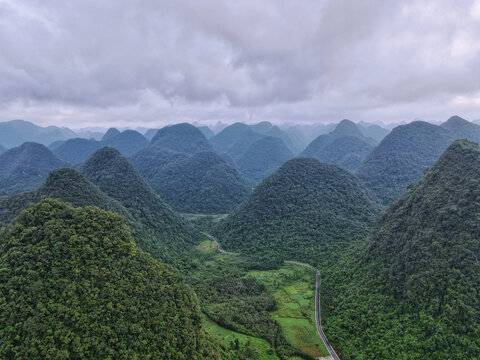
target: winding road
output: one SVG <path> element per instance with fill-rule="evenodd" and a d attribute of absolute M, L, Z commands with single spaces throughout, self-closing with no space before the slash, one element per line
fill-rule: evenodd
<path fill-rule="evenodd" d="M 316 326 L 318 334 L 322 340 L 330 355 L 332 360 L 340 360 L 339 356 L 338 356 L 333 348 L 330 344 L 323 330 L 321 323 L 319 297 L 320 299 L 320 274 L 319 270 L 315 267 L 309 264 L 295 261 L 287 261 L 286 259 L 285 263 L 289 263 L 308 267 L 316 272 L 316 281 L 315 304 L 315 310 Z M 208 234 L 206 234 L 211 240 L 215 242 L 220 253 L 230 255 L 240 255 L 239 253 L 229 252 L 225 251 L 221 246 L 218 240 L 214 237 Z"/>

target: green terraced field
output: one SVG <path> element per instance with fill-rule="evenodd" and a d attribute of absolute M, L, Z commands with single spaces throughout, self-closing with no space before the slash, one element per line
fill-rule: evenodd
<path fill-rule="evenodd" d="M 270 313 L 281 325 L 286 339 L 291 345 L 305 353 L 315 357 L 328 356 L 328 353 L 320 338 L 318 337 L 315 324 L 314 302 L 315 292 L 315 275 L 313 271 L 304 267 L 293 264 L 287 264 L 278 270 L 262 271 L 252 271 L 247 274 L 252 276 L 265 285 L 274 296 L 277 303 L 277 308 Z"/>

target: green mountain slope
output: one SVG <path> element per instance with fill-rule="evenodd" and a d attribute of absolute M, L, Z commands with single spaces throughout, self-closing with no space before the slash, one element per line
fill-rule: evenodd
<path fill-rule="evenodd" d="M 331 133 L 320 135 L 311 142 L 301 154 L 301 156 L 308 157 L 313 157 L 318 159 L 323 162 L 337 164 L 349 170 L 355 170 L 373 149 L 375 144 L 374 140 L 363 135 L 357 125 L 349 120 L 342 120 Z"/>
<path fill-rule="evenodd" d="M 420 359 L 431 360 L 454 359 L 463 360 L 480 358 L 480 266 L 480 223 L 478 219 L 480 212 L 480 146 L 464 139 L 453 143 L 435 164 L 429 169 L 418 183 L 414 185 L 385 213 L 364 250 L 351 252 L 323 280 L 323 309 L 325 330 L 331 342 L 342 350 L 346 359 Z"/>
<path fill-rule="evenodd" d="M 365 235 L 378 210 L 375 204 L 355 177 L 336 165 L 325 164 L 311 158 L 297 158 L 289 161 L 258 185 L 250 196 L 240 207 L 215 229 L 215 235 L 220 239 L 225 249 L 264 258 L 264 264 L 273 263 L 277 264 L 282 260 L 291 260 L 306 261 L 312 264 L 324 263 L 332 260 L 350 243 Z"/>
<path fill-rule="evenodd" d="M 51 198 L 58 199 L 71 204 L 76 207 L 87 206 L 97 206 L 105 210 L 111 211 L 122 215 L 128 217 L 129 215 L 127 211 L 120 203 L 104 194 L 100 189 L 89 181 L 75 170 L 70 168 L 62 168 L 51 171 L 46 180 L 38 189 L 31 191 L 0 198 L 0 227 L 8 224 L 23 210 L 27 208 L 31 203 L 36 203 L 45 198 Z"/>
<path fill-rule="evenodd" d="M 53 149 L 53 153 L 59 158 L 69 163 L 74 165 L 78 165 L 84 162 L 87 158 L 101 147 L 101 142 L 93 139 L 74 138 L 66 141 L 62 144 Z"/>
<path fill-rule="evenodd" d="M 64 359 L 131 359 L 136 358 L 177 359 L 221 359 L 220 349 L 202 329 L 199 307 L 196 297 L 177 272 L 153 259 L 135 246 L 130 232 L 117 215 L 92 207 L 75 209 L 62 202 L 46 199 L 21 214 L 14 222 L 0 233 L 0 297 L 1 301 L 0 322 L 0 357 L 6 359 L 30 359 L 41 358 Z"/>
<path fill-rule="evenodd" d="M 0 155 L 0 195 L 7 194 L 17 193 L 33 189 L 41 185 L 48 175 L 51 170 L 61 167 L 67 166 L 67 163 L 59 159 L 49 150 L 45 146 L 40 144 L 27 142 L 18 147 L 9 150 Z"/>
<path fill-rule="evenodd" d="M 371 153 L 357 171 L 359 177 L 386 205 L 397 199 L 405 190 L 407 186 L 419 180 L 426 168 L 435 162 L 452 141 L 452 137 L 449 131 L 439 126 L 420 121 L 417 121 L 394 128 Z"/>
<path fill-rule="evenodd" d="M 105 135 L 101 144 L 103 146 L 107 146 L 112 147 L 116 149 L 124 156 L 128 157 L 132 156 L 144 148 L 148 146 L 148 141 L 143 135 L 136 131 L 132 130 L 126 130 L 114 136 L 111 133 L 105 140 Z"/>
<path fill-rule="evenodd" d="M 101 141 L 106 141 L 111 139 L 119 135 L 120 133 L 121 132 L 117 129 L 115 128 L 109 128 L 105 133 L 102 138 Z"/>
<path fill-rule="evenodd" d="M 281 139 L 269 136 L 271 137 L 264 137 L 257 141 L 247 148 L 245 152 L 235 162 L 243 176 L 254 184 L 258 184 L 260 182 L 267 176 L 274 171 L 284 163 L 294 157 L 293 153 L 288 148 Z"/>
<path fill-rule="evenodd" d="M 454 139 L 467 139 L 479 143 L 480 141 L 480 126 L 464 119 L 458 116 L 452 116 L 445 122 L 440 125 L 444 129 L 448 130 Z"/>
<path fill-rule="evenodd" d="M 209 151 L 213 150 L 212 146 L 199 129 L 194 126 L 187 123 L 183 123 L 175 125 L 167 126 L 159 130 L 156 135 L 152 138 L 151 143 L 152 146 L 164 148 L 179 152 L 182 152 L 192 154 L 198 152 Z"/>
<path fill-rule="evenodd" d="M 144 241 L 144 249 L 151 253 L 154 257 L 159 257 L 168 262 L 178 263 L 188 251 L 199 239 L 198 234 L 157 195 L 153 191 L 145 182 L 129 162 L 116 150 L 112 148 L 105 147 L 95 153 L 78 169 L 85 177 L 100 188 L 103 192 L 123 205 L 134 218 L 138 222 L 144 225 L 148 231 L 144 237 L 150 239 Z"/>
<path fill-rule="evenodd" d="M 248 194 L 249 190 L 247 183 L 234 168 L 230 167 L 220 156 L 213 152 L 201 152 L 188 157 L 171 162 L 149 179 L 149 183 L 160 196 L 175 209 L 182 212 L 207 213 L 224 213 L 231 210 L 242 202 Z"/>

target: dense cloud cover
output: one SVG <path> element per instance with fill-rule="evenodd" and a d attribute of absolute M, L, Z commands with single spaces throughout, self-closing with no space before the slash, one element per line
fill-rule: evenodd
<path fill-rule="evenodd" d="M 202 1 L 118 0 L 112 1 L 80 0 L 70 1 L 0 0 L 0 121 L 21 118 L 44 124 L 59 124 L 71 126 L 104 125 L 131 125 L 158 126 L 169 122 L 233 120 L 253 121 L 270 120 L 301 122 L 331 122 L 347 117 L 357 120 L 393 122 L 419 118 L 444 120 L 454 112 L 472 120 L 480 117 L 480 1 L 426 0 L 422 1 L 348 0 L 301 0 Z"/>

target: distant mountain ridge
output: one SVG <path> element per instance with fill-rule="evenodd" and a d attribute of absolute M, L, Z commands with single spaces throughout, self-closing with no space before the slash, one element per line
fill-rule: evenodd
<path fill-rule="evenodd" d="M 354 170 L 359 167 L 362 162 L 373 149 L 376 144 L 375 140 L 364 136 L 357 125 L 351 121 L 345 119 L 338 124 L 332 132 L 319 136 L 309 144 L 305 150 L 301 154 L 301 156 L 308 157 L 314 157 L 324 162 L 337 164 L 349 170 Z"/>
<path fill-rule="evenodd" d="M 11 149 L 5 152 L 0 155 L 0 195 L 10 194 L 22 192 L 30 190 L 40 186 L 47 177 L 50 171 L 60 167 L 68 166 L 67 163 L 59 159 L 48 149 L 43 145 L 35 143 L 27 142 L 19 146 Z"/>

